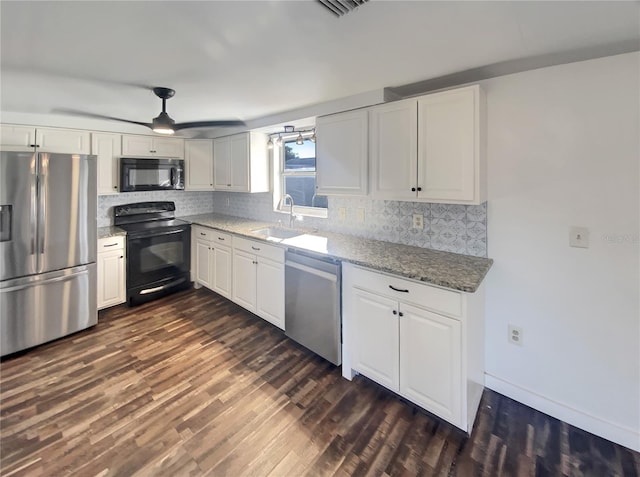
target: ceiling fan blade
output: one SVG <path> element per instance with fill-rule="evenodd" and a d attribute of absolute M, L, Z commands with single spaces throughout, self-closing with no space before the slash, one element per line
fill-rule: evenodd
<path fill-rule="evenodd" d="M 56 109 L 52 110 L 53 113 L 57 113 L 78 116 L 93 118 L 98 119 L 109 120 L 122 122 L 144 126 L 150 128 L 153 126 L 151 123 L 147 123 L 130 120 L 114 117 L 102 115 L 81 111 L 70 109 L 66 109 Z"/>
<path fill-rule="evenodd" d="M 173 125 L 173 129 L 177 131 L 178 130 L 190 128 L 217 127 L 245 126 L 246 125 L 243 121 L 237 120 L 211 120 L 209 121 L 198 121 L 181 123 Z"/>

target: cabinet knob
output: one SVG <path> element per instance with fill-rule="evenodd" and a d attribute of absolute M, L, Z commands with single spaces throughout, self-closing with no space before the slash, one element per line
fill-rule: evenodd
<path fill-rule="evenodd" d="M 119 258 L 122 259 L 124 258 L 122 254 Z"/>
<path fill-rule="evenodd" d="M 252 261 L 253 264 L 258 264 L 258 262 L 256 261 Z"/>
<path fill-rule="evenodd" d="M 422 191 L 422 189 L 423 188 L 419 187 L 418 186 L 417 191 Z"/>
<path fill-rule="evenodd" d="M 412 186 L 411 191 L 415 192 L 417 190 L 415 189 L 417 188 L 413 187 Z"/>
<path fill-rule="evenodd" d="M 398 312 L 395 310 L 392 311 L 393 315 L 397 315 Z"/>
<path fill-rule="evenodd" d="M 117 190 L 117 185 L 114 185 L 113 188 Z"/>

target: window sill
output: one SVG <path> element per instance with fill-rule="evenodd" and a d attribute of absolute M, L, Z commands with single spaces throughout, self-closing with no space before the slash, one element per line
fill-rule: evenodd
<path fill-rule="evenodd" d="M 293 215 L 296 216 L 308 217 L 319 218 L 328 218 L 328 209 L 311 207 L 294 206 L 294 210 Z M 289 208 L 283 208 L 282 210 L 274 209 L 274 213 L 275 212 L 283 214 L 290 215 L 290 210 L 286 210 Z"/>

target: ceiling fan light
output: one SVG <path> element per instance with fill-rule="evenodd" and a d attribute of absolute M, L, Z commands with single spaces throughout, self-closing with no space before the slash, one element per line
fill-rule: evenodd
<path fill-rule="evenodd" d="M 152 130 L 157 133 L 164 134 L 174 134 L 174 127 L 175 121 L 164 111 L 159 114 L 159 116 L 153 119 L 152 124 Z"/>

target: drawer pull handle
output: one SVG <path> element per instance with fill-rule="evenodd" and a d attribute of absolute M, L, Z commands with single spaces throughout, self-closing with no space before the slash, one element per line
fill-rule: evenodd
<path fill-rule="evenodd" d="M 398 292 L 409 293 L 409 290 L 407 289 L 403 289 L 395 288 L 394 286 L 390 285 L 389 284 L 389 288 L 393 290 Z"/>
<path fill-rule="evenodd" d="M 226 239 L 222 237 L 218 237 L 218 240 L 223 241 Z"/>
<path fill-rule="evenodd" d="M 258 251 L 261 249 L 258 247 L 251 246 L 253 247 L 250 247 L 254 250 Z"/>
<path fill-rule="evenodd" d="M 117 242 L 112 244 L 106 244 L 102 246 L 104 247 L 108 247 L 117 246 L 118 244 Z"/>
<path fill-rule="evenodd" d="M 204 233 L 200 232 L 201 237 L 202 236 L 206 236 L 206 233 Z"/>

